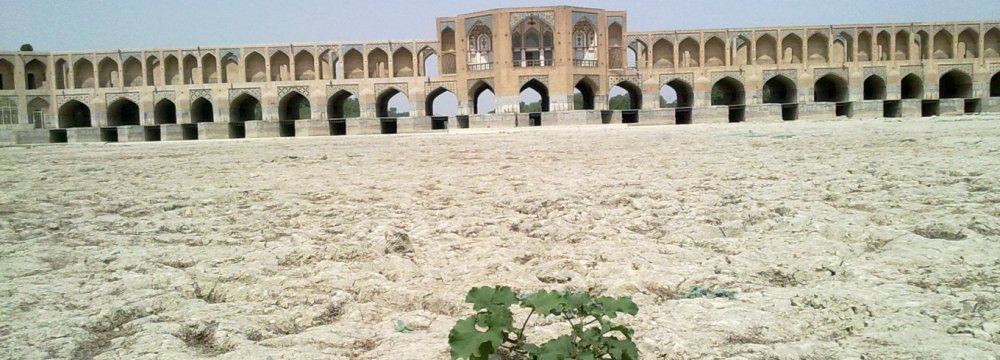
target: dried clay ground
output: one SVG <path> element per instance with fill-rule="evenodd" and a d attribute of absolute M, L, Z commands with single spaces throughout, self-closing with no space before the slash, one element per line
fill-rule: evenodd
<path fill-rule="evenodd" d="M 462 300 L 471 286 L 503 283 L 521 291 L 570 288 L 635 298 L 641 313 L 621 320 L 635 328 L 643 359 L 998 359 L 1000 345 L 1000 120 L 995 116 L 889 120 L 863 120 L 652 127 L 578 127 L 485 133 L 18 147 L 0 148 L 0 358 L 9 359 L 448 359 L 447 333 L 456 320 L 472 311 Z M 694 284 L 738 291 L 736 299 L 679 299 Z M 531 335 L 540 340 L 559 331 L 558 325 L 540 321 Z M 396 332 L 394 321 L 403 320 L 413 331 Z"/>

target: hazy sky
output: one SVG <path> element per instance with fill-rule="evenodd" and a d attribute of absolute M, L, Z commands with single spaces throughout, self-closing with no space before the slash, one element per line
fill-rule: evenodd
<path fill-rule="evenodd" d="M 864 1 L 748 0 L 683 1 L 669 0 L 587 1 L 471 1 L 447 0 L 429 1 L 407 0 L 102 0 L 0 0 L 0 50 L 15 50 L 23 43 L 31 43 L 38 51 L 93 50 L 302 42 L 425 39 L 434 38 L 434 18 L 493 8 L 550 4 L 576 5 L 628 11 L 630 31 L 753 26 L 964 20 L 1000 19 L 1000 0 L 868 0 Z"/>

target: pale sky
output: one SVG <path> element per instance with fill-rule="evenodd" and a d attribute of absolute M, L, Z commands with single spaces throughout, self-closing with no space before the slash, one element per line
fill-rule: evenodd
<path fill-rule="evenodd" d="M 22 43 L 31 43 L 36 51 L 64 51 L 240 45 L 249 44 L 282 44 L 300 42 L 325 42 L 434 39 L 434 18 L 495 8 L 542 5 L 571 5 L 628 11 L 628 31 L 771 26 L 855 24 L 867 23 L 977 20 L 1000 20 L 1000 0 L 840 0 L 818 1 L 796 0 L 726 0 L 704 1 L 691 0 L 555 1 L 543 0 L 491 1 L 451 0 L 428 1 L 408 0 L 46 0 L 0 0 L 0 51 L 16 51 Z M 394 99 L 393 105 L 405 104 L 405 100 Z M 442 104 L 441 108 L 453 109 L 452 105 Z M 534 100 L 537 96 L 527 96 L 526 101 Z"/>

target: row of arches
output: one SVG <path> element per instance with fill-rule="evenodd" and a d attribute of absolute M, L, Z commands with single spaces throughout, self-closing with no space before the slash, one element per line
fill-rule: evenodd
<path fill-rule="evenodd" d="M 932 38 L 928 32 L 921 30 L 912 34 L 907 30 L 899 30 L 894 33 L 881 31 L 874 35 L 866 30 L 859 32 L 856 39 L 846 31 L 831 35 L 820 33 L 813 34 L 804 39 L 796 34 L 787 34 L 779 40 L 773 34 L 763 34 L 752 40 L 749 35 L 738 35 L 729 43 L 716 36 L 709 37 L 703 44 L 692 37 L 685 38 L 677 45 L 666 39 L 658 39 L 650 48 L 640 39 L 629 45 L 629 64 L 635 66 L 650 66 L 656 68 L 743 65 L 799 64 L 807 61 L 811 63 L 841 63 L 857 61 L 901 61 L 921 59 L 972 59 L 981 57 L 990 58 L 1000 57 L 1000 28 L 993 27 L 981 37 L 979 32 L 971 28 L 964 29 L 956 37 L 948 29 L 940 29 Z"/>
<path fill-rule="evenodd" d="M 437 76 L 437 54 L 431 47 L 424 47 L 418 54 L 420 62 L 415 64 L 413 52 L 405 48 L 396 49 L 390 62 L 388 53 L 380 48 L 371 49 L 366 58 L 358 49 L 351 49 L 345 52 L 342 60 L 336 53 L 325 51 L 318 56 L 309 51 L 303 50 L 291 57 L 282 51 L 276 51 L 267 58 L 259 52 L 251 51 L 241 59 L 230 53 L 220 59 L 214 54 L 205 54 L 200 57 L 190 54 L 181 57 L 171 54 L 161 58 L 156 55 L 147 56 L 144 62 L 135 57 L 129 57 L 121 62 L 111 57 L 104 57 L 95 64 L 86 58 L 78 59 L 71 64 L 65 59 L 56 59 L 54 71 L 56 88 L 99 88 L 218 83 L 317 80 L 426 76 Z M 25 64 L 26 87 L 31 90 L 47 86 L 46 78 L 47 66 L 42 60 L 34 59 Z M 14 89 L 13 74 L 13 64 L 0 58 L 0 90 Z M 337 73 L 343 60 L 343 74 Z"/>

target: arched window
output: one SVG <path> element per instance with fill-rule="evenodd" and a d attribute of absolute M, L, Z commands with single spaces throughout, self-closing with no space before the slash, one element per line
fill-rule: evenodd
<path fill-rule="evenodd" d="M 576 66 L 597 67 L 597 56 L 596 33 L 592 24 L 586 19 L 581 19 L 574 27 L 574 40 L 573 44 L 574 52 L 574 62 Z"/>
<path fill-rule="evenodd" d="M 512 37 L 514 67 L 551 66 L 553 57 L 553 28 L 543 20 L 533 16 L 529 16 L 520 22 L 515 28 Z"/>
<path fill-rule="evenodd" d="M 492 59 L 491 53 L 492 47 L 492 33 L 490 29 L 481 23 L 476 23 L 469 32 L 468 42 L 469 46 L 468 62 L 470 71 L 481 70 L 489 70 Z"/>

